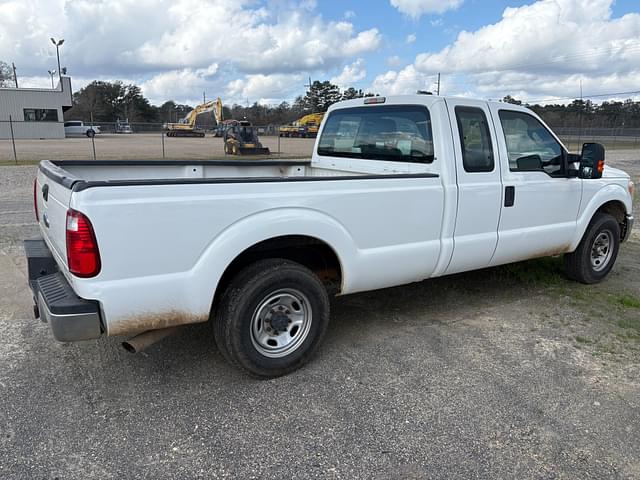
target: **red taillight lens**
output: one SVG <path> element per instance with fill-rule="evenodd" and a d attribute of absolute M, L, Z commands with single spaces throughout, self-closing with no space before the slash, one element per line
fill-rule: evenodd
<path fill-rule="evenodd" d="M 39 215 L 37 201 L 37 178 L 34 179 L 33 188 L 33 195 L 34 207 L 36 219 L 37 222 L 39 222 Z"/>
<path fill-rule="evenodd" d="M 83 214 L 70 208 L 67 213 L 66 227 L 67 260 L 70 273 L 80 277 L 91 277 L 95 276 L 100 272 L 101 266 L 99 251 L 94 232 L 91 224 L 88 218 Z"/>

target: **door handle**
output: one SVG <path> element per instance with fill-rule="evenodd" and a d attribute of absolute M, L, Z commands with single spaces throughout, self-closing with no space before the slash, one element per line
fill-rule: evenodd
<path fill-rule="evenodd" d="M 505 195 L 504 206 L 507 207 L 511 207 L 514 205 L 515 199 L 515 187 L 513 186 L 506 186 L 505 189 Z"/>

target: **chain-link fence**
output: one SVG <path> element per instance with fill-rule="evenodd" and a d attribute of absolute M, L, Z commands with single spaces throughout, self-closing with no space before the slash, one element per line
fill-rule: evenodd
<path fill-rule="evenodd" d="M 568 127 L 552 127 L 553 131 L 559 136 L 570 150 L 578 152 L 581 148 L 581 145 L 586 142 L 595 142 L 603 144 L 608 149 L 630 149 L 632 150 L 640 148 L 640 128 L 627 128 L 622 126 L 614 128 L 596 128 L 590 127 L 586 128 Z"/>
<path fill-rule="evenodd" d="M 225 152 L 223 139 L 215 129 L 201 130 L 205 137 L 179 137 L 167 136 L 165 125 L 160 123 L 131 123 L 127 129 L 123 123 L 112 123 L 96 122 L 84 125 L 79 129 L 75 126 L 67 126 L 62 122 L 29 122 L 13 121 L 0 121 L 0 163 L 34 162 L 45 159 L 74 160 L 89 159 L 209 159 L 238 158 Z M 624 128 L 590 128 L 584 129 L 560 127 L 554 129 L 572 152 L 579 152 L 582 143 L 595 141 L 604 144 L 607 149 L 640 149 L 640 129 Z M 261 125 L 255 127 L 260 143 L 269 150 L 269 154 L 259 158 L 307 158 L 311 156 L 315 139 L 286 136 L 280 136 L 280 125 Z M 97 132 L 94 136 L 85 134 L 89 130 Z"/>
<path fill-rule="evenodd" d="M 66 126 L 61 122 L 48 122 L 0 121 L 0 162 L 4 163 L 33 162 L 45 159 L 71 160 L 92 159 L 108 160 L 113 159 L 209 159 L 236 158 L 225 152 L 224 142 L 220 132 L 213 129 L 197 129 L 198 136 L 168 136 L 165 123 L 133 123 L 129 124 L 97 122 L 92 123 L 68 122 L 74 124 Z M 260 158 L 310 158 L 315 138 L 292 138 L 279 135 L 280 125 L 263 125 L 253 127 L 261 144 L 269 150 L 268 155 L 260 155 Z M 255 155 L 248 154 L 249 159 Z"/>

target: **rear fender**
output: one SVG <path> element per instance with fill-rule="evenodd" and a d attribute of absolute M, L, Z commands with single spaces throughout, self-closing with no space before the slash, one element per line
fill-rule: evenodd
<path fill-rule="evenodd" d="M 342 281 L 341 291 L 348 292 L 354 260 L 358 257 L 356 243 L 344 226 L 331 216 L 314 210 L 303 208 L 288 208 L 261 212 L 244 218 L 231 225 L 217 235 L 202 253 L 191 272 L 193 279 L 192 285 L 198 292 L 193 299 L 207 299 L 210 308 L 218 283 L 227 267 L 244 251 L 261 242 L 272 238 L 289 235 L 301 235 L 315 238 L 328 244 L 335 252 L 341 265 Z"/>

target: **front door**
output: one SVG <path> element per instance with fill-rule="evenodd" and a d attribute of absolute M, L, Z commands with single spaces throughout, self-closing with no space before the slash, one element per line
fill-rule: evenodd
<path fill-rule="evenodd" d="M 559 141 L 539 119 L 526 111 L 509 109 L 493 104 L 491 109 L 500 151 L 507 154 L 501 161 L 503 187 L 503 198 L 498 233 L 498 244 L 490 265 L 497 265 L 535 257 L 547 256 L 568 251 L 576 229 L 576 224 L 582 192 L 582 181 L 577 178 L 567 178 L 566 173 L 566 151 Z"/>

